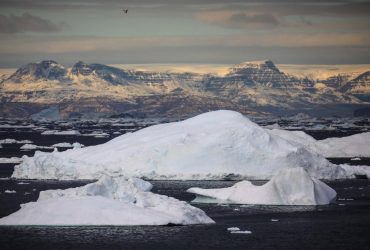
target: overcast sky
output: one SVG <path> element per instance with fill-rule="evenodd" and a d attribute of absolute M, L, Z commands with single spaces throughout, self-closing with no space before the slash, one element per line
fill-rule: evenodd
<path fill-rule="evenodd" d="M 79 60 L 88 62 L 133 64 L 140 63 L 208 63 L 231 64 L 251 60 L 270 59 L 277 63 L 306 64 L 353 64 L 370 63 L 370 1 L 352 0 L 330 1 L 306 0 L 308 1 L 251 0 L 138 0 L 0 0 L 0 67 L 17 67 L 28 62 L 52 59 L 69 66 Z M 125 15 L 120 9 L 129 9 Z"/>

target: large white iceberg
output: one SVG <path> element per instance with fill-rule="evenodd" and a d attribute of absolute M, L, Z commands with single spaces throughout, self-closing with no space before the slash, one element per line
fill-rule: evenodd
<path fill-rule="evenodd" d="M 257 186 L 248 181 L 241 181 L 230 187 L 226 188 L 211 189 L 193 188 L 187 189 L 188 192 L 196 194 L 197 196 L 194 202 L 217 203 L 255 204 L 272 205 L 326 205 L 336 200 L 336 192 L 326 184 L 321 181 L 311 177 L 309 175 L 303 168 L 292 168 L 290 169 L 283 169 L 267 183 L 261 186 Z"/>
<path fill-rule="evenodd" d="M 126 176 L 145 177 L 149 179 L 239 179 L 243 178 L 252 179 L 269 179 L 282 168 L 303 167 L 314 177 L 328 179 L 347 178 L 353 174 L 352 167 L 350 171 L 346 168 L 332 164 L 321 155 L 312 151 L 303 144 L 283 137 L 270 130 L 262 128 L 239 113 L 231 111 L 215 111 L 202 114 L 184 121 L 152 126 L 133 133 L 122 135 L 104 144 L 60 152 L 46 153 L 36 152 L 34 157 L 26 157 L 20 165 L 16 166 L 12 177 L 19 178 L 48 179 L 98 179 L 104 174 L 115 176 L 121 175 Z M 370 170 L 362 168 L 355 171 L 365 174 L 369 174 Z"/>
<path fill-rule="evenodd" d="M 22 204 L 20 210 L 10 215 L 0 219 L 0 225 L 156 225 L 179 224 L 200 224 L 215 223 L 203 211 L 190 205 L 185 202 L 167 196 L 155 194 L 149 191 L 153 186 L 148 182 L 135 178 L 127 179 L 123 177 L 113 177 L 104 176 L 99 181 L 81 187 L 62 190 L 50 190 L 41 192 L 38 201 Z"/>

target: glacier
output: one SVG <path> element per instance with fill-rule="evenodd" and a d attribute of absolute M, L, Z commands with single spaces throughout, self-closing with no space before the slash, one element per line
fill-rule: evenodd
<path fill-rule="evenodd" d="M 305 169 L 297 167 L 298 168 L 282 169 L 268 182 L 261 186 L 254 185 L 248 181 L 241 181 L 228 188 L 208 189 L 196 188 L 196 187 L 188 189 L 187 192 L 192 193 L 197 195 L 196 199 L 192 202 L 207 203 L 225 203 L 248 204 L 273 205 L 325 205 L 334 202 L 337 196 L 336 191 L 331 188 L 323 182 L 309 176 Z"/>
<path fill-rule="evenodd" d="M 65 180 L 84 179 L 98 179 L 105 174 L 113 176 L 144 177 L 148 179 L 178 179 L 182 180 L 203 179 L 270 179 L 281 169 L 285 168 L 302 167 L 313 177 L 324 179 L 352 178 L 356 174 L 365 174 L 370 176 L 370 169 L 360 166 L 336 165 L 329 162 L 325 157 L 302 142 L 305 138 L 297 140 L 297 133 L 285 131 L 281 132 L 262 128 L 238 112 L 221 110 L 202 114 L 183 121 L 157 125 L 145 128 L 133 133 L 125 134 L 100 145 L 73 149 L 62 152 L 55 151 L 50 153 L 36 152 L 33 157 L 24 157 L 23 162 L 15 167 L 12 177 L 28 179 L 61 179 Z"/>
<path fill-rule="evenodd" d="M 150 191 L 152 186 L 149 182 L 136 178 L 114 177 L 104 176 L 96 182 L 80 187 L 61 190 L 49 190 L 40 192 L 40 196 L 36 202 L 31 202 L 21 205 L 21 209 L 14 213 L 0 219 L 0 225 L 156 225 L 179 224 L 183 225 L 190 224 L 209 224 L 215 222 L 210 218 L 201 210 L 192 206 L 185 202 L 167 196 L 155 194 Z"/>

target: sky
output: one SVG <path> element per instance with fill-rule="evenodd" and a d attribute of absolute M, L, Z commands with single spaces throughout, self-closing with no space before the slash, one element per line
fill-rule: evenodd
<path fill-rule="evenodd" d="M 80 59 L 89 63 L 124 64 L 145 64 L 162 63 L 177 64 L 181 63 L 234 64 L 245 61 L 269 59 L 279 64 L 365 64 L 370 63 L 370 1 L 352 0 L 321 1 L 317 0 L 190 0 L 104 0 L 0 0 L 0 67 L 18 67 L 26 63 L 48 59 L 53 59 L 65 65 L 71 65 Z M 128 9 L 128 14 L 124 13 L 121 9 Z"/>

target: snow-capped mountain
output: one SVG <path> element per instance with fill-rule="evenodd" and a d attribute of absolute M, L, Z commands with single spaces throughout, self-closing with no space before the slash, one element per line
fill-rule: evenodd
<path fill-rule="evenodd" d="M 370 71 L 368 71 L 361 74 L 355 78 L 349 81 L 341 87 L 341 89 L 343 92 L 355 94 L 366 94 L 370 95 Z"/>
<path fill-rule="evenodd" d="M 53 105 L 57 105 L 63 117 L 78 114 L 94 113 L 101 115 L 110 115 L 130 111 L 158 115 L 180 116 L 194 114 L 214 109 L 232 109 L 253 115 L 257 112 L 291 112 L 321 108 L 322 105 L 361 105 L 365 103 L 352 94 L 365 93 L 369 94 L 369 71 L 355 77 L 339 76 L 317 81 L 304 77 L 300 77 L 284 73 L 271 60 L 262 61 L 246 62 L 232 66 L 224 76 L 208 74 L 155 72 L 123 69 L 102 64 L 89 64 L 79 61 L 70 68 L 66 68 L 54 61 L 49 60 L 36 63 L 30 63 L 20 68 L 13 74 L 3 80 L 0 85 L 1 100 L 0 107 L 0 115 L 28 116 Z"/>
<path fill-rule="evenodd" d="M 40 62 L 34 63 L 30 63 L 19 68 L 16 72 L 9 77 L 8 80 L 11 80 L 17 83 L 21 83 L 27 81 L 51 80 L 56 80 L 63 81 L 68 80 L 67 71 L 64 66 L 54 61 L 50 60 L 46 60 Z"/>
<path fill-rule="evenodd" d="M 293 76 L 287 75 L 279 70 L 273 62 L 269 60 L 264 61 L 260 61 L 246 62 L 233 66 L 229 71 L 226 77 L 228 81 L 241 81 L 245 84 L 251 86 L 263 86 L 277 88 L 283 88 L 306 87 L 313 87 L 314 83 L 308 79 L 300 79 Z"/>

